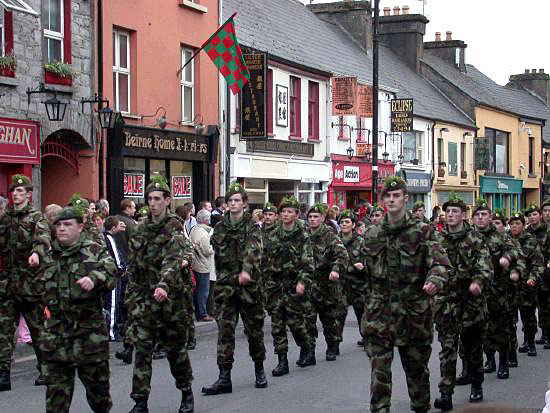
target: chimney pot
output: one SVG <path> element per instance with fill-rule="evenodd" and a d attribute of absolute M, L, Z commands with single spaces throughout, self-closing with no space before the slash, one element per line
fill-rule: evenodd
<path fill-rule="evenodd" d="M 409 7 L 408 5 L 404 5 L 403 7 L 402 5 L 402 14 L 404 15 L 408 15 L 409 13 Z"/>
<path fill-rule="evenodd" d="M 441 32 L 436 32 L 435 35 L 435 41 L 440 42 L 441 40 Z"/>
<path fill-rule="evenodd" d="M 525 74 L 529 74 L 530 72 L 530 70 L 529 69 L 525 69 Z"/>
<path fill-rule="evenodd" d="M 384 16 L 390 16 L 391 14 L 391 8 L 389 7 L 384 7 L 383 12 Z"/>
<path fill-rule="evenodd" d="M 545 69 L 539 69 L 539 73 L 545 73 L 544 70 Z"/>
<path fill-rule="evenodd" d="M 446 41 L 451 41 L 452 39 L 452 31 L 447 31 L 446 34 Z"/>
<path fill-rule="evenodd" d="M 394 6 L 393 9 L 393 15 L 400 15 L 400 7 L 398 6 Z"/>

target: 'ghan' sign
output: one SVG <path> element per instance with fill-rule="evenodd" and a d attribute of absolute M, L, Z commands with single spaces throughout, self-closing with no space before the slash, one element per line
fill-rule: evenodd
<path fill-rule="evenodd" d="M 413 130 L 413 99 L 392 99 L 391 102 L 391 132 L 409 132 Z"/>
<path fill-rule="evenodd" d="M 11 163 L 40 164 L 40 149 L 39 128 L 37 122 L 23 120 L 0 118 L 0 162 Z"/>

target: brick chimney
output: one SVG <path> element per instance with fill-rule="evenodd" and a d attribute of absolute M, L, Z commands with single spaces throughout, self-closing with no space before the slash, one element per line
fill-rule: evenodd
<path fill-rule="evenodd" d="M 329 3 L 310 4 L 305 6 L 320 19 L 332 23 L 336 23 L 342 26 L 360 45 L 366 51 L 372 50 L 372 20 L 371 16 L 372 12 L 370 1 L 364 0 L 358 0 L 354 1 L 344 1 Z"/>
<path fill-rule="evenodd" d="M 545 102 L 547 106 L 550 106 L 550 75 L 545 73 L 543 68 L 538 70 L 534 69 L 530 72 L 527 68 L 523 74 L 513 75 L 510 76 L 508 86 L 525 89 L 535 94 Z"/>
<path fill-rule="evenodd" d="M 399 8 L 397 5 L 394 9 L 394 15 L 389 16 L 385 15 L 380 17 L 379 24 L 379 33 L 381 41 L 385 43 L 411 67 L 418 73 L 420 73 L 420 60 L 423 55 L 423 38 L 428 20 L 425 16 L 418 14 L 408 14 L 408 6 L 403 6 L 405 13 L 399 15 Z"/>
<path fill-rule="evenodd" d="M 465 50 L 467 46 L 462 40 L 452 40 L 452 31 L 446 31 L 446 41 L 441 41 L 441 33 L 437 32 L 435 36 L 435 41 L 428 42 L 424 42 L 424 52 L 428 54 L 433 54 L 452 65 L 462 72 L 466 72 L 465 54 Z"/>

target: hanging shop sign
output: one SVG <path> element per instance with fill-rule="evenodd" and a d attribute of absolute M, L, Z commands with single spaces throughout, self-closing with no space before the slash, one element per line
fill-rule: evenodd
<path fill-rule="evenodd" d="M 372 154 L 372 145 L 368 143 L 358 142 L 356 144 L 356 156 L 359 157 L 363 157 Z"/>
<path fill-rule="evenodd" d="M 173 199 L 190 198 L 192 194 L 192 180 L 191 176 L 172 176 L 171 184 L 172 182 L 171 190 Z"/>
<path fill-rule="evenodd" d="M 267 137 L 266 119 L 267 95 L 266 91 L 267 71 L 267 53 L 257 53 L 255 54 L 244 54 L 243 59 L 250 73 L 250 80 L 240 92 L 241 102 L 241 137 L 246 138 L 262 138 Z"/>
<path fill-rule="evenodd" d="M 409 132 L 413 130 L 413 99 L 391 99 L 391 132 Z"/>
<path fill-rule="evenodd" d="M 357 117 L 372 118 L 373 116 L 372 112 L 373 104 L 373 89 L 371 85 L 365 85 L 359 84 L 357 87 Z"/>
<path fill-rule="evenodd" d="M 356 94 L 357 92 L 357 77 L 334 77 L 332 80 L 332 112 L 333 116 L 350 115 L 356 114 L 357 98 Z"/>
<path fill-rule="evenodd" d="M 137 173 L 124 173 L 124 180 L 123 178 L 124 186 L 124 197 L 131 198 L 144 198 L 145 175 Z"/>
<path fill-rule="evenodd" d="M 248 140 L 246 146 L 247 152 L 258 152 L 275 153 L 310 157 L 314 156 L 314 144 L 272 139 L 266 140 Z"/>
<path fill-rule="evenodd" d="M 39 126 L 37 122 L 4 118 L 0 118 L 0 162 L 13 163 L 36 164 L 40 164 L 40 141 Z"/>

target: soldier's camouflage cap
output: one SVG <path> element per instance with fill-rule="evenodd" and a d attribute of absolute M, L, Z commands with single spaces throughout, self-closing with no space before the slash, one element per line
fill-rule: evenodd
<path fill-rule="evenodd" d="M 225 203 L 229 202 L 229 198 L 234 195 L 240 193 L 243 197 L 244 198 L 247 194 L 243 186 L 239 182 L 235 181 L 230 184 L 230 185 L 225 195 Z"/>
<path fill-rule="evenodd" d="M 308 216 L 312 213 L 317 213 L 324 214 L 326 213 L 326 209 L 324 205 L 321 203 L 317 203 L 310 207 L 307 213 L 307 217 Z"/>
<path fill-rule="evenodd" d="M 80 193 L 76 193 L 72 194 L 67 205 L 68 206 L 76 206 L 81 207 L 86 209 L 89 208 L 89 203 L 86 199 L 82 198 Z"/>
<path fill-rule="evenodd" d="M 521 211 L 516 211 L 512 213 L 508 221 L 510 223 L 515 220 L 518 220 L 522 222 L 522 224 L 525 224 L 525 218 Z"/>
<path fill-rule="evenodd" d="M 370 215 L 372 216 L 375 212 L 379 211 L 383 213 L 385 213 L 385 211 L 383 207 L 376 203 L 375 203 L 372 208 L 371 213 Z"/>
<path fill-rule="evenodd" d="M 406 181 L 402 178 L 398 176 L 389 176 L 385 178 L 383 186 L 381 193 L 381 196 L 384 196 L 387 192 L 401 189 L 407 192 L 407 185 Z"/>
<path fill-rule="evenodd" d="M 474 216 L 478 211 L 482 211 L 485 210 L 491 212 L 491 210 L 487 201 L 483 198 L 477 198 L 476 201 L 476 206 L 474 207 L 473 214 Z"/>
<path fill-rule="evenodd" d="M 354 212 L 350 209 L 346 209 L 342 211 L 341 211 L 339 216 L 338 219 L 339 222 L 344 219 L 350 219 L 353 223 L 357 223 L 357 218 Z"/>
<path fill-rule="evenodd" d="M 13 191 L 15 188 L 19 187 L 23 187 L 28 191 L 32 191 L 33 187 L 30 178 L 24 175 L 20 174 L 16 174 L 12 176 L 11 180 L 12 180 L 11 184 L 9 188 L 9 192 Z"/>
<path fill-rule="evenodd" d="M 542 209 L 546 206 L 550 206 L 550 197 L 545 197 L 542 203 L 540 208 Z"/>
<path fill-rule="evenodd" d="M 413 213 L 414 212 L 421 208 L 425 208 L 425 204 L 421 201 L 419 201 L 415 203 L 412 209 Z"/>
<path fill-rule="evenodd" d="M 539 207 L 534 203 L 530 203 L 526 209 L 525 210 L 525 216 L 529 216 L 530 213 L 535 212 L 541 212 Z"/>
<path fill-rule="evenodd" d="M 149 193 L 155 191 L 159 191 L 163 192 L 166 196 L 171 196 L 171 192 L 166 180 L 162 175 L 158 174 L 153 174 L 155 175 L 151 176 L 150 182 L 145 191 L 145 198 L 147 198 Z"/>
<path fill-rule="evenodd" d="M 494 213 L 493 214 L 493 220 L 499 220 L 504 224 L 505 224 L 507 220 L 507 216 L 506 211 L 504 208 L 496 208 Z"/>
<path fill-rule="evenodd" d="M 293 195 L 287 195 L 282 198 L 282 199 L 278 208 L 282 211 L 283 208 L 292 208 L 298 210 L 299 210 L 299 205 L 297 200 L 295 196 Z"/>
<path fill-rule="evenodd" d="M 277 207 L 272 204 L 273 203 L 268 202 L 264 204 L 263 210 L 264 214 L 266 212 L 272 212 L 276 214 L 278 213 L 278 211 Z"/>
<path fill-rule="evenodd" d="M 57 222 L 66 220 L 75 219 L 80 223 L 84 222 L 83 221 L 84 209 L 85 209 L 83 205 L 78 205 L 74 206 L 68 206 L 62 209 L 62 211 L 58 214 L 53 222 L 54 226 Z"/>
<path fill-rule="evenodd" d="M 467 206 L 463 200 L 459 195 L 454 192 L 451 192 L 448 197 L 447 201 L 444 203 L 442 207 L 443 211 L 447 211 L 446 210 L 447 207 L 452 206 L 460 208 L 463 212 L 467 210 Z"/>

